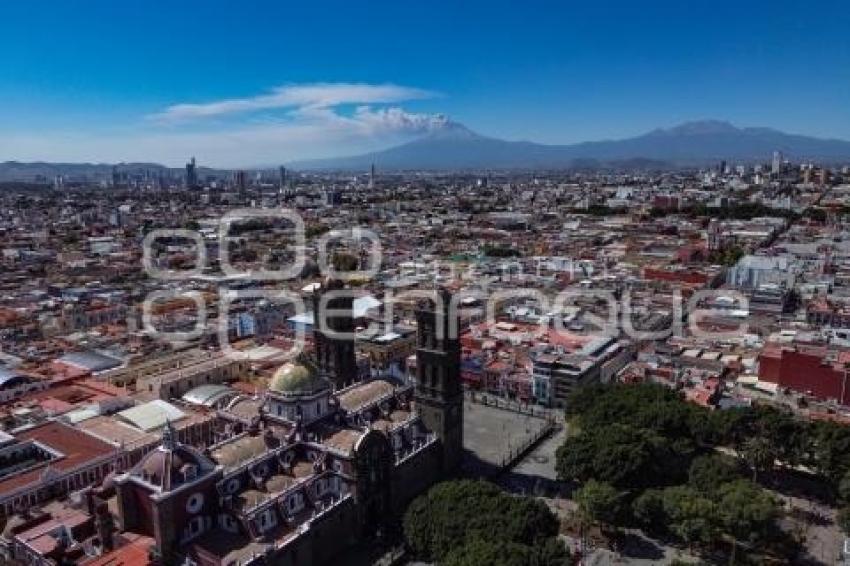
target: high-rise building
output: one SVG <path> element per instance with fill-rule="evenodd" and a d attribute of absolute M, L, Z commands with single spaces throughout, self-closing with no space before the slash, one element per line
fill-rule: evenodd
<path fill-rule="evenodd" d="M 238 170 L 235 175 L 235 183 L 236 187 L 240 193 L 244 193 L 246 189 L 246 174 L 244 170 Z"/>
<path fill-rule="evenodd" d="M 333 207 L 341 205 L 342 201 L 342 196 L 341 192 L 334 187 L 325 190 L 323 194 L 325 206 L 329 207 Z"/>
<path fill-rule="evenodd" d="M 285 190 L 287 181 L 287 172 L 286 167 L 280 165 L 279 172 L 279 188 L 281 191 Z"/>
<path fill-rule="evenodd" d="M 777 175 L 781 172 L 782 157 L 782 153 L 779 151 L 773 151 L 772 167 L 771 172 L 773 175 Z"/>
<path fill-rule="evenodd" d="M 370 174 L 368 186 L 370 189 L 375 187 L 375 164 L 373 163 L 372 162 L 370 170 Z"/>
<path fill-rule="evenodd" d="M 186 165 L 186 169 L 185 184 L 187 189 L 197 188 L 198 184 L 198 177 L 195 157 L 192 157 Z"/>

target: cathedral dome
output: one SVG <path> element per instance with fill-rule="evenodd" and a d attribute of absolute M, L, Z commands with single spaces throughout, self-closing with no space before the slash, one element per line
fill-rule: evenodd
<path fill-rule="evenodd" d="M 330 388 L 328 382 L 319 376 L 317 370 L 307 363 L 287 363 L 280 367 L 274 374 L 269 383 L 269 391 L 286 396 L 308 396 Z"/>
<path fill-rule="evenodd" d="M 131 470 L 131 474 L 160 489 L 168 491 L 181 485 L 192 481 L 197 477 L 213 470 L 215 466 L 209 459 L 193 448 L 182 444 L 176 441 L 171 425 L 167 424 L 163 432 L 162 444 L 156 449 L 150 452 Z"/>

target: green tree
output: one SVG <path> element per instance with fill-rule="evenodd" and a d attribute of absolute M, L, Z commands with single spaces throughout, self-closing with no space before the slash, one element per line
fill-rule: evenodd
<path fill-rule="evenodd" d="M 753 481 L 757 481 L 759 474 L 773 469 L 777 454 L 776 448 L 772 441 L 767 438 L 759 436 L 756 436 L 745 441 L 742 446 L 738 449 L 740 455 L 750 468 L 753 474 Z"/>
<path fill-rule="evenodd" d="M 686 403 L 676 391 L 664 386 L 653 384 L 642 384 L 638 385 L 602 385 L 580 389 L 569 399 L 568 406 L 570 414 L 576 416 L 581 426 L 586 429 L 605 427 L 613 423 L 619 423 L 631 428 L 648 429 L 662 436 L 681 438 L 683 431 L 687 431 L 692 411 L 701 409 Z"/>
<path fill-rule="evenodd" d="M 691 464 L 688 474 L 690 486 L 704 494 L 712 495 L 724 484 L 741 478 L 739 467 L 734 459 L 717 454 L 710 454 L 697 457 Z"/>
<path fill-rule="evenodd" d="M 720 519 L 724 531 L 733 541 L 733 557 L 738 541 L 753 544 L 759 544 L 765 542 L 776 527 L 775 523 L 780 511 L 779 504 L 773 496 L 752 482 L 742 479 L 722 485 L 718 491 L 718 507 Z"/>
<path fill-rule="evenodd" d="M 660 490 L 648 490 L 635 499 L 632 506 L 634 516 L 642 526 L 650 532 L 661 534 L 670 533 L 691 546 L 709 544 L 716 540 L 722 530 L 722 525 L 717 504 L 711 499 L 689 486 L 682 485 L 670 487 Z"/>
<path fill-rule="evenodd" d="M 556 539 L 551 538 L 533 548 L 528 546 L 500 540 L 488 540 L 480 539 L 474 539 L 451 551 L 441 563 L 442 566 L 570 566 L 572 563 L 569 551 L 564 544 Z"/>
<path fill-rule="evenodd" d="M 570 552 L 564 542 L 559 539 L 551 536 L 536 544 L 534 548 L 533 561 L 532 566 L 569 566 L 573 564 Z"/>
<path fill-rule="evenodd" d="M 717 507 L 714 502 L 687 486 L 675 486 L 663 490 L 663 504 L 664 512 L 668 519 L 667 524 L 670 531 L 680 538 L 690 546 L 697 544 L 707 544 L 715 541 L 720 530 Z"/>
<path fill-rule="evenodd" d="M 559 526 L 558 520 L 545 504 L 532 498 L 515 497 L 504 493 L 492 484 L 473 481 L 454 481 L 439 484 L 412 502 L 406 511 L 403 522 L 404 535 L 408 545 L 414 554 L 421 559 L 431 561 L 443 561 L 451 551 L 479 538 L 487 542 L 502 541 L 535 548 L 557 535 Z"/>
<path fill-rule="evenodd" d="M 651 431 L 639 429 L 615 423 L 607 426 L 586 429 L 579 435 L 568 438 L 556 453 L 556 468 L 560 478 L 566 480 L 577 479 L 583 482 L 593 478 L 623 489 L 648 487 L 673 483 L 679 478 L 681 469 L 687 467 L 688 452 L 667 439 Z"/>
<path fill-rule="evenodd" d="M 631 507 L 633 516 L 643 528 L 649 532 L 659 533 L 664 532 L 667 528 L 668 517 L 665 511 L 664 504 L 664 495 L 663 490 L 657 489 L 648 489 L 633 500 Z"/>
<path fill-rule="evenodd" d="M 827 421 L 818 421 L 810 425 L 809 436 L 812 447 L 812 464 L 818 472 L 836 485 L 850 469 L 850 427 Z"/>
<path fill-rule="evenodd" d="M 805 458 L 809 446 L 807 429 L 804 423 L 793 416 L 789 412 L 772 407 L 758 406 L 751 410 L 755 415 L 751 433 L 756 436 L 766 439 L 774 449 L 775 457 L 786 464 L 794 466 L 802 462 Z"/>
<path fill-rule="evenodd" d="M 591 479 L 582 486 L 576 494 L 575 499 L 584 518 L 590 521 L 610 525 L 616 525 L 621 521 L 623 494 L 608 484 Z"/>
<path fill-rule="evenodd" d="M 753 411 L 749 408 L 742 407 L 740 408 L 734 408 L 713 413 L 705 419 L 708 424 L 706 428 L 710 429 L 706 434 L 710 444 L 734 445 L 742 443 L 751 434 L 753 417 Z"/>
<path fill-rule="evenodd" d="M 533 551 L 527 546 L 500 540 L 491 540 L 475 539 L 452 550 L 446 555 L 445 559 L 440 562 L 441 566 L 479 566 L 485 564 L 495 566 L 530 566 L 532 562 Z"/>

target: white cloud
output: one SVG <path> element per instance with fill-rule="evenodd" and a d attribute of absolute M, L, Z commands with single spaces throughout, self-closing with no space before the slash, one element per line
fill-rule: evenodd
<path fill-rule="evenodd" d="M 374 109 L 368 106 L 360 106 L 355 110 L 354 119 L 364 125 L 402 131 L 421 132 L 428 131 L 445 126 L 448 122 L 448 118 L 441 114 L 417 114 L 407 112 L 397 107 Z"/>
<path fill-rule="evenodd" d="M 268 95 L 200 104 L 179 104 L 147 117 L 152 119 L 99 133 L 84 130 L 0 135 L 0 155 L 23 161 L 113 162 L 148 161 L 179 167 L 192 155 L 205 165 L 231 168 L 269 165 L 306 159 L 355 154 L 382 149 L 411 139 L 448 123 L 448 119 L 441 114 L 413 113 L 391 104 L 433 96 L 428 91 L 401 86 L 336 83 L 280 87 Z M 234 115 L 225 123 L 213 118 Z M 283 115 L 273 110 L 285 109 Z"/>
<path fill-rule="evenodd" d="M 276 87 L 270 93 L 246 98 L 229 99 L 205 103 L 183 103 L 170 106 L 163 111 L 149 115 L 148 118 L 158 121 L 174 122 L 262 110 L 292 108 L 308 109 L 313 108 L 321 109 L 348 104 L 363 104 L 394 103 L 409 100 L 429 98 L 436 95 L 426 90 L 389 84 L 375 85 L 356 83 L 315 83 L 300 85 L 289 85 Z"/>

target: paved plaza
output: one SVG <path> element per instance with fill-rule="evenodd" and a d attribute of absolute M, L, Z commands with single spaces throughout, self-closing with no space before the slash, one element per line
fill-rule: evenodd
<path fill-rule="evenodd" d="M 465 401 L 464 409 L 464 446 L 466 450 L 466 457 L 464 463 L 464 470 L 467 475 L 478 477 L 493 477 L 504 464 L 508 462 L 547 426 L 546 419 L 505 409 Z"/>

